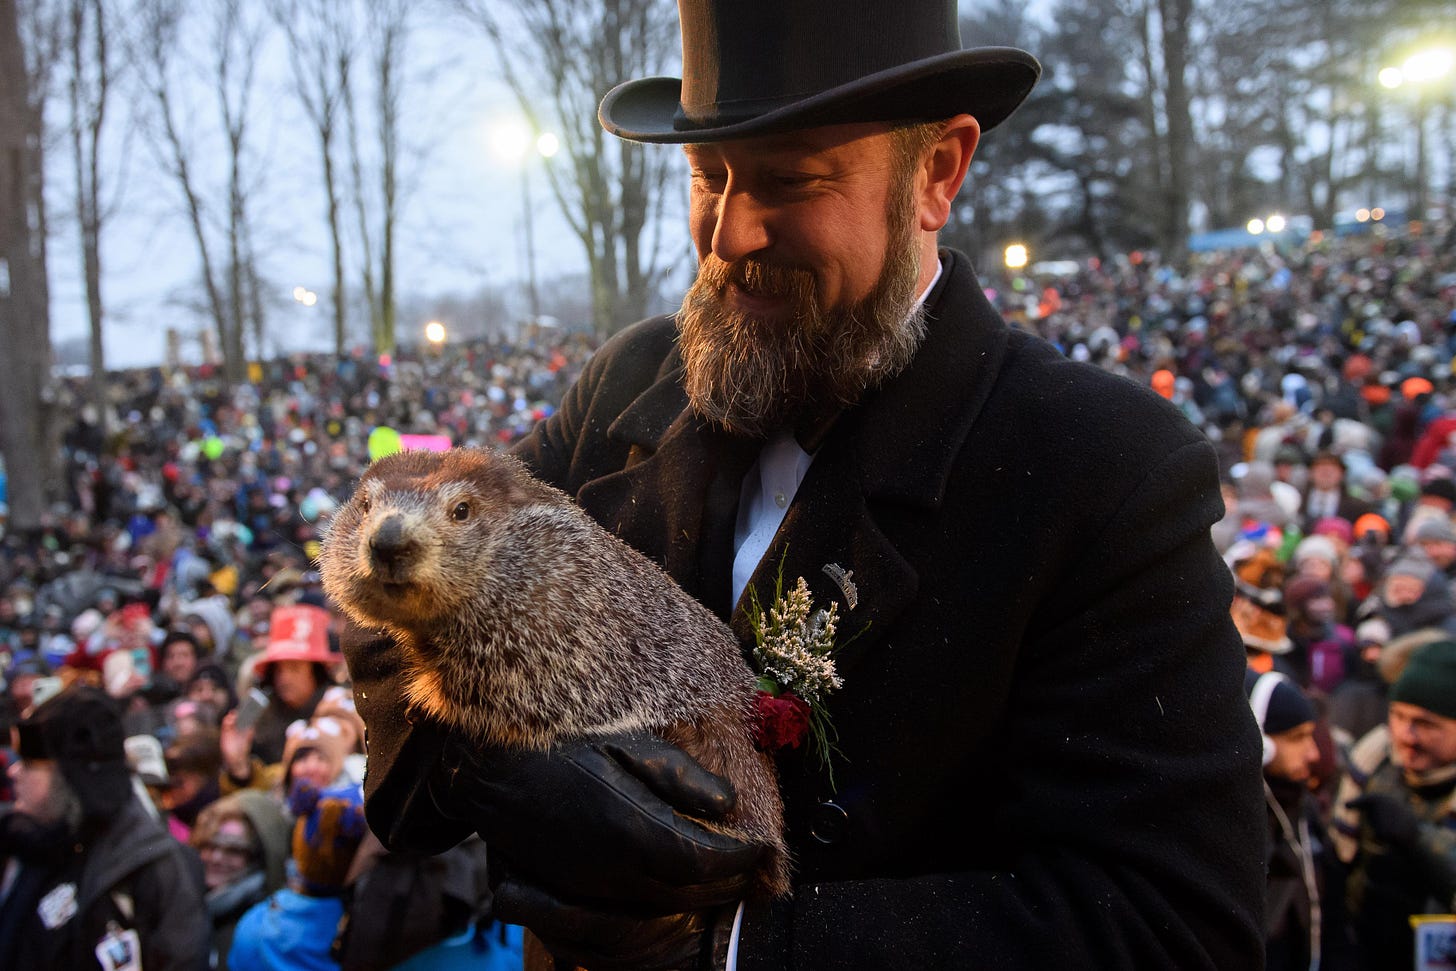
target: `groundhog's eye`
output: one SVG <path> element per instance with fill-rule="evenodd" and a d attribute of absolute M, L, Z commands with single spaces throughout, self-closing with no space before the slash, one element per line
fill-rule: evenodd
<path fill-rule="evenodd" d="M 470 507 L 468 502 L 462 501 L 455 506 L 451 514 L 452 519 L 458 522 L 468 520 L 470 513 Z"/>
<path fill-rule="evenodd" d="M 370 502 L 367 496 L 361 496 L 359 498 L 359 509 L 362 514 L 367 514 L 370 509 Z"/>

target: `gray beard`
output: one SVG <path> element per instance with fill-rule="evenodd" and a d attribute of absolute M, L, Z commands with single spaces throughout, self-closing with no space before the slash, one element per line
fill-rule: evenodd
<path fill-rule="evenodd" d="M 761 438 L 808 416 L 820 418 L 857 403 L 865 393 L 901 372 L 909 364 L 925 335 L 924 308 L 916 303 L 920 265 L 913 210 L 906 199 L 892 207 L 890 244 L 876 284 L 864 299 L 840 311 L 824 311 L 811 272 L 749 259 L 730 265 L 710 255 L 705 258 L 677 316 L 679 343 L 685 366 L 684 385 L 692 408 L 701 418 L 733 434 Z M 789 296 L 793 311 L 784 318 L 768 318 L 726 308 L 722 299 L 730 282 L 751 291 Z"/>

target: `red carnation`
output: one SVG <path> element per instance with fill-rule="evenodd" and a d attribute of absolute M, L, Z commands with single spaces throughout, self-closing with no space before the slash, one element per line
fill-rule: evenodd
<path fill-rule="evenodd" d="M 757 715 L 754 736 L 756 745 L 763 751 L 771 752 L 780 748 L 796 748 L 802 743 L 808 732 L 810 711 L 810 705 L 792 692 L 787 690 L 776 696 L 761 690 L 755 696 Z"/>

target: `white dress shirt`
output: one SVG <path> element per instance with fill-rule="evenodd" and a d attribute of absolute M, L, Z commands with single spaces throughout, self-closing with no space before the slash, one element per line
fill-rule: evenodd
<path fill-rule="evenodd" d="M 773 540 L 814 458 L 799 446 L 790 430 L 781 430 L 766 442 L 756 462 L 746 473 L 742 484 L 734 541 L 735 556 L 732 573 L 732 602 L 736 605 L 746 586 Z M 736 971 L 737 952 L 745 904 L 740 903 L 734 918 L 725 971 Z M 938 261 L 935 275 L 919 296 L 915 306 L 920 307 L 941 276 L 944 267 Z"/>

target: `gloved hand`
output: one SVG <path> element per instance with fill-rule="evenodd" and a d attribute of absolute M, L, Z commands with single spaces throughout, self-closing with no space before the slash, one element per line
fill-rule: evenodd
<path fill-rule="evenodd" d="M 1419 820 L 1409 805 L 1394 795 L 1382 793 L 1363 795 L 1346 803 L 1348 807 L 1361 812 L 1378 841 L 1394 848 L 1408 848 L 1415 844 L 1419 834 Z"/>
<path fill-rule="evenodd" d="M 507 876 L 493 887 L 492 916 L 502 921 L 529 927 L 556 960 L 558 969 L 579 966 L 595 971 L 717 971 L 726 965 L 727 951 L 736 906 L 732 904 L 712 910 L 644 917 L 574 905 L 558 899 L 546 891 Z"/>
<path fill-rule="evenodd" d="M 548 890 L 583 905 L 648 915 L 665 915 L 708 910 L 739 901 L 746 895 L 766 848 L 709 830 L 683 813 L 707 820 L 719 819 L 734 807 L 736 796 L 728 783 L 706 770 L 682 750 L 649 733 L 637 732 L 566 742 L 548 751 L 474 747 L 458 739 L 447 742 L 429 792 L 443 815 L 473 824 L 498 860 L 503 858 L 521 882 Z"/>

